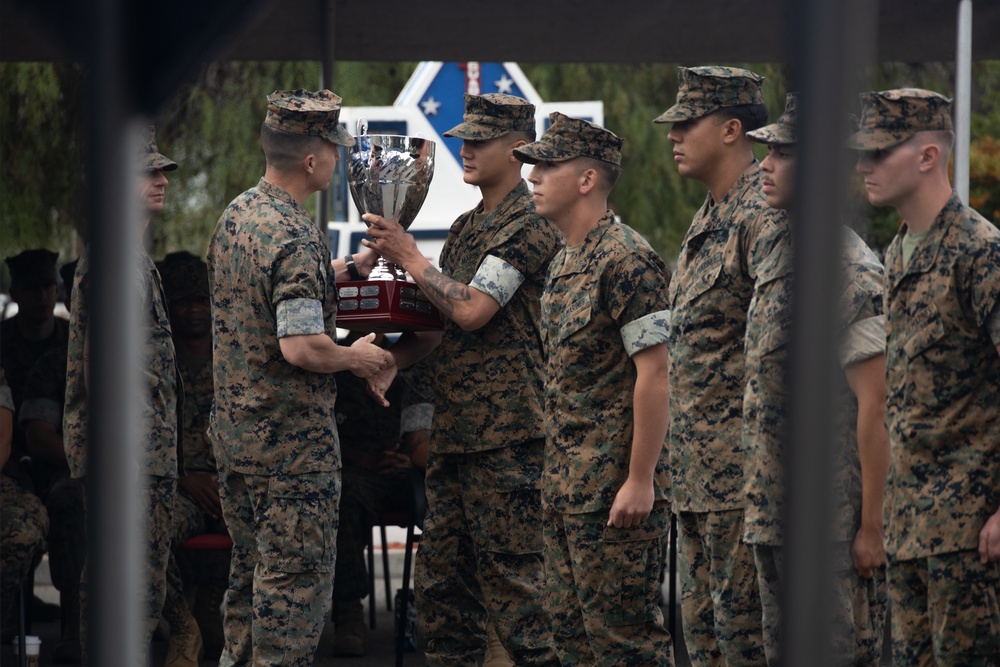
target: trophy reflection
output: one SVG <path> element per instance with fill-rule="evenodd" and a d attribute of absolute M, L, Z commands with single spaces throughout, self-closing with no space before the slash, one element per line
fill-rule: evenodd
<path fill-rule="evenodd" d="M 411 225 L 425 200 L 434 169 L 435 143 L 419 137 L 367 134 L 367 123 L 363 120 L 358 123 L 356 142 L 349 150 L 347 165 L 349 188 L 353 199 L 361 214 L 372 213 L 399 224 L 406 230 Z M 338 308 L 337 325 L 353 331 L 386 333 L 410 330 L 429 330 L 443 328 L 440 314 L 414 283 L 408 281 L 402 268 L 381 258 L 366 280 L 338 284 Z"/>

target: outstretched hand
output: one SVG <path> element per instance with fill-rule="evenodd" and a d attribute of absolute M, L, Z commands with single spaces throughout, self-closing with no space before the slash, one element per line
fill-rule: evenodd
<path fill-rule="evenodd" d="M 351 349 L 355 356 L 350 370 L 360 378 L 369 378 L 373 375 L 387 368 L 394 367 L 393 356 L 387 351 L 371 342 L 375 339 L 376 333 L 370 333 L 352 343 Z"/>
<path fill-rule="evenodd" d="M 389 407 L 390 404 L 385 395 L 396 376 L 398 372 L 398 368 L 394 363 L 367 378 L 367 389 L 369 394 L 383 407 Z"/>

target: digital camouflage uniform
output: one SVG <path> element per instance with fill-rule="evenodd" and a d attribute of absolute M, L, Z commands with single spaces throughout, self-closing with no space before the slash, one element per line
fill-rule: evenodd
<path fill-rule="evenodd" d="M 634 422 L 632 415 L 637 372 L 631 355 L 666 342 L 669 315 L 665 300 L 670 271 L 645 240 L 631 228 L 617 222 L 609 209 L 579 245 L 563 248 L 551 263 L 542 300 L 542 337 L 546 359 L 545 407 L 546 443 L 542 482 L 547 576 L 547 603 L 553 616 L 553 636 L 562 665 L 673 665 L 671 642 L 659 605 L 661 540 L 665 540 L 669 524 L 667 456 L 662 449 L 653 482 L 654 506 L 649 517 L 630 529 L 606 525 L 615 497 L 629 475 Z M 562 161 L 584 156 L 620 166 L 622 139 L 593 123 L 552 113 L 550 127 L 539 141 L 514 150 L 522 162 Z"/>
<path fill-rule="evenodd" d="M 453 222 L 440 257 L 441 272 L 454 281 L 469 285 L 496 300 L 501 307 L 485 326 L 470 333 L 446 319 L 442 340 L 436 351 L 434 427 L 426 476 L 428 510 L 414 578 L 419 622 L 427 644 L 426 657 L 429 665 L 476 665 L 486 648 L 486 615 L 495 623 L 499 638 L 517 665 L 557 664 L 551 645 L 550 621 L 543 604 L 544 570 L 539 486 L 544 442 L 542 393 L 544 368 L 539 329 L 539 300 L 549 262 L 559 246 L 559 234 L 551 224 L 536 215 L 528 186 L 522 181 L 492 210 L 484 213 L 482 203 Z M 534 130 L 534 106 L 507 95 L 466 96 L 465 122 L 446 134 L 474 140 L 500 136 L 512 130 Z"/>
<path fill-rule="evenodd" d="M 24 419 L 25 388 L 32 369 L 38 360 L 54 349 L 62 349 L 64 356 L 69 324 L 64 319 L 52 317 L 52 331 L 44 339 L 30 340 L 20 331 L 23 313 L 0 322 L 0 365 L 6 375 L 13 413 L 11 453 L 2 470 L 2 517 L 3 527 L 0 531 L 0 552 L 4 555 L 0 567 L 3 583 L 0 599 L 3 626 L 5 631 L 17 620 L 13 614 L 18 582 L 28 573 L 42 551 L 50 521 L 37 495 L 46 491 L 38 485 L 49 476 L 41 461 L 25 466 L 21 461 L 28 455 Z M 56 253 L 43 249 L 32 249 L 6 259 L 12 278 L 11 291 L 15 293 L 15 287 L 32 291 L 24 297 L 35 301 L 35 308 L 43 307 L 47 299 L 55 299 L 57 291 Z"/>
<path fill-rule="evenodd" d="M 1000 365 L 1000 231 L 953 195 L 904 266 L 901 245 L 909 231 L 905 219 L 886 254 L 887 370 L 887 420 L 892 454 L 886 506 L 894 665 L 989 665 L 1000 659 L 1000 562 L 979 563 L 978 533 L 1000 504 L 1000 405 L 997 401 Z M 862 151 L 890 148 L 922 130 L 950 130 L 949 100 L 927 90 L 904 89 L 862 95 L 862 119 L 851 144 Z"/>
<path fill-rule="evenodd" d="M 206 514 L 196 499 L 183 488 L 184 477 L 193 473 L 217 474 L 218 468 L 207 430 L 214 394 L 212 354 L 198 355 L 183 351 L 184 345 L 177 345 L 177 365 L 183 389 L 183 399 L 179 416 L 181 455 L 181 474 L 173 509 L 173 546 L 167 572 L 167 594 L 163 615 L 171 627 L 171 649 L 187 657 L 196 652 L 197 639 L 187 639 L 195 635 L 186 609 L 189 605 L 203 642 L 205 658 L 217 658 L 222 649 L 222 618 L 220 609 L 228 581 L 230 552 L 222 550 L 182 549 L 184 542 L 192 537 L 207 533 L 228 534 L 224 521 Z M 176 304 L 186 300 L 201 300 L 207 310 L 210 297 L 207 266 L 201 259 L 187 252 L 176 252 L 168 255 L 158 264 L 171 317 L 177 317 Z M 184 327 L 174 323 L 175 340 L 180 340 Z"/>
<path fill-rule="evenodd" d="M 209 274 L 212 293 L 215 394 L 209 432 L 218 462 L 223 514 L 234 544 L 224 621 L 226 645 L 219 664 L 226 666 L 250 664 L 311 665 L 331 601 L 341 464 L 334 409 L 336 389 L 334 375 L 307 371 L 285 361 L 279 346 L 280 337 L 317 334 L 335 337 L 336 293 L 326 241 L 301 204 L 281 188 L 261 178 L 257 186 L 236 197 L 220 218 L 209 246 Z M 270 94 L 265 124 L 277 131 L 316 136 L 344 146 L 354 142 L 338 125 L 340 98 L 329 91 L 315 93 L 299 90 Z"/>
<path fill-rule="evenodd" d="M 218 468 L 208 431 L 209 421 L 214 395 L 212 356 L 189 356 L 177 351 L 177 364 L 183 387 L 183 399 L 179 423 L 183 473 L 217 473 Z M 207 267 L 199 258 L 183 253 L 174 253 L 158 264 L 168 304 L 176 299 L 199 297 L 209 298 Z M 174 508 L 174 538 L 178 545 L 193 536 L 209 532 L 226 532 L 223 522 L 214 520 L 204 514 L 195 499 L 179 488 Z M 226 560 L 222 584 L 228 577 L 228 558 Z M 202 581 L 209 580 L 206 572 L 199 575 Z M 219 576 L 218 568 L 214 567 L 212 575 Z"/>
<path fill-rule="evenodd" d="M 22 334 L 19 324 L 21 315 L 16 315 L 0 322 L 0 366 L 5 371 L 15 407 L 12 455 L 2 471 L 28 487 L 34 484 L 32 471 L 21 470 L 20 461 L 27 453 L 23 421 L 20 416 L 24 400 L 24 391 L 30 372 L 38 360 L 48 351 L 59 348 L 65 348 L 68 338 L 68 322 L 64 319 L 53 316 L 53 329 L 46 338 L 39 340 L 29 340 Z M 26 250 L 6 260 L 12 279 L 12 291 L 15 284 L 25 289 L 57 289 L 56 253 L 43 249 Z"/>
<path fill-rule="evenodd" d="M 177 461 L 176 442 L 177 380 L 174 351 L 168 317 L 158 272 L 145 250 L 136 247 L 134 262 L 137 267 L 136 284 L 142 295 L 145 331 L 148 337 L 142 352 L 143 401 L 141 423 L 144 430 L 143 442 L 136 449 L 136 470 L 146 478 L 143 493 L 143 514 L 148 537 L 147 556 L 146 625 L 141 647 L 147 646 L 158 621 L 164 598 L 166 569 L 171 543 L 171 512 L 176 492 Z M 86 481 L 89 444 L 87 438 L 88 411 L 86 389 L 84 383 L 84 343 L 90 322 L 89 301 L 92 297 L 89 281 L 90 247 L 85 250 L 77 268 L 70 328 L 66 398 L 63 423 L 64 443 L 71 476 Z M 82 577 L 81 612 L 85 632 L 88 613 L 86 589 L 88 578 L 86 565 Z"/>
<path fill-rule="evenodd" d="M 678 515 L 679 545 L 678 554 L 685 642 L 694 665 L 764 665 L 760 617 L 761 613 L 754 562 L 749 548 L 741 540 L 745 500 L 743 492 L 742 400 L 745 385 L 744 344 L 746 316 L 758 271 L 776 241 L 782 215 L 768 207 L 761 192 L 761 172 L 755 162 L 740 176 L 723 199 L 716 203 L 709 194 L 685 235 L 670 286 L 670 460 L 672 510 Z M 655 120 L 664 123 L 686 122 L 730 106 L 763 103 L 760 88 L 762 78 L 746 70 L 724 67 L 679 68 L 680 86 L 676 104 Z"/>
<path fill-rule="evenodd" d="M 769 666 L 780 664 L 782 615 L 781 608 L 784 559 L 785 477 L 783 441 L 787 436 L 787 378 L 793 295 L 793 252 L 786 219 L 778 243 L 758 269 L 755 292 L 748 310 L 745 343 L 746 373 L 743 436 L 745 452 L 745 506 L 743 538 L 753 548 L 761 597 L 765 648 Z M 832 654 L 837 664 L 877 665 L 881 658 L 886 608 L 886 584 L 884 571 L 876 571 L 871 578 L 859 578 L 853 565 L 852 545 L 861 523 L 862 479 L 857 437 L 858 401 L 843 376 L 837 385 L 840 398 L 833 492 L 834 522 L 831 535 L 835 563 Z M 852 230 L 845 228 L 841 261 L 844 280 L 840 303 L 841 341 L 839 360 L 844 367 L 885 353 L 882 266 L 875 255 Z M 776 123 L 747 134 L 755 141 L 775 145 L 795 145 L 796 99 L 793 92 L 787 96 L 786 109 Z"/>
<path fill-rule="evenodd" d="M 2 603 L 4 628 L 16 629 L 16 620 L 13 611 L 22 581 L 31 571 L 42 552 L 48 527 L 48 517 L 44 507 L 35 495 L 25 490 L 12 478 L 5 474 L 0 474 L 0 538 L 3 556 L 0 566 L 0 603 Z M 0 410 L 10 411 L 11 427 L 13 424 L 14 401 L 3 370 L 0 368 Z"/>
<path fill-rule="evenodd" d="M 49 515 L 50 526 L 46 542 L 51 580 L 55 588 L 61 592 L 60 603 L 62 609 L 63 637 L 77 638 L 79 625 L 78 595 L 87 550 L 83 480 L 71 478 L 68 466 L 61 469 L 47 466 L 47 472 L 42 483 L 44 488 L 39 489 Z M 29 374 L 24 390 L 24 400 L 19 418 L 25 429 L 31 421 L 47 422 L 62 435 L 64 402 L 66 392 L 67 348 L 63 346 L 48 351 L 36 363 Z M 40 462 L 35 461 L 36 479 Z M 71 623 L 74 627 L 66 630 Z"/>

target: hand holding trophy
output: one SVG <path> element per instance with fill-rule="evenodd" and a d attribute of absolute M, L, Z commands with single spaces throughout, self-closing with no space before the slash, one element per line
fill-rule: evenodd
<path fill-rule="evenodd" d="M 367 121 L 359 120 L 355 146 L 350 148 L 347 163 L 349 187 L 353 200 L 362 214 L 371 213 L 398 223 L 406 230 L 411 225 L 425 200 L 434 169 L 435 142 L 418 137 L 367 134 Z M 349 281 L 338 286 L 338 325 L 355 331 L 394 332 L 404 330 L 420 330 L 441 329 L 441 315 L 413 283 L 408 282 L 403 268 L 380 259 L 366 281 Z"/>

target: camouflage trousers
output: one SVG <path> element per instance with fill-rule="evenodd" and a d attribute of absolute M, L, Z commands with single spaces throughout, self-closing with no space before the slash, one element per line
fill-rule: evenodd
<path fill-rule="evenodd" d="M 603 667 L 673 665 L 671 635 L 664 625 L 663 615 L 659 606 L 661 547 L 669 528 L 669 512 L 665 503 L 656 507 L 640 527 L 628 529 L 607 526 L 608 512 L 566 514 L 546 511 L 544 518 L 545 557 L 548 580 L 546 602 L 553 619 L 553 636 L 560 661 L 563 666 L 590 665 Z"/>
<path fill-rule="evenodd" d="M 696 667 L 728 665 L 761 666 L 766 664 L 761 622 L 761 609 L 756 570 L 750 547 L 742 541 L 743 510 L 700 513 L 684 512 L 678 514 L 678 567 L 681 583 L 681 604 L 684 638 L 692 664 Z"/>
<path fill-rule="evenodd" d="M 340 507 L 340 518 L 337 536 L 337 554 L 333 598 L 338 601 L 354 601 L 363 599 L 368 593 L 368 576 L 364 555 L 375 519 L 382 512 L 407 510 L 412 503 L 412 488 L 409 480 L 401 476 L 384 476 L 359 467 L 345 467 L 342 471 L 343 486 Z"/>
<path fill-rule="evenodd" d="M 196 597 L 204 594 L 213 597 L 212 593 L 198 586 L 213 587 L 223 591 L 228 585 L 230 554 L 224 551 L 183 550 L 181 546 L 188 538 L 207 533 L 228 533 L 222 520 L 215 521 L 208 519 L 194 499 L 179 489 L 173 507 L 173 527 L 172 546 L 167 569 L 165 609 L 182 605 L 187 606 L 189 600 L 197 604 Z"/>
<path fill-rule="evenodd" d="M 49 525 L 48 514 L 38 497 L 22 488 L 15 480 L 6 475 L 0 475 L 0 552 L 2 556 L 0 563 L 0 602 L 3 606 L 3 623 L 16 621 L 13 612 L 21 582 L 31 571 L 42 551 Z"/>
<path fill-rule="evenodd" d="M 139 647 L 140 655 L 134 664 L 141 665 L 146 663 L 146 653 L 162 611 L 166 589 L 165 579 L 171 544 L 171 513 L 176 492 L 176 479 L 151 476 L 145 479 L 145 484 L 141 491 L 143 510 L 143 522 L 147 538 L 146 547 L 146 566 L 144 589 L 144 625 Z M 90 611 L 89 577 L 89 562 L 84 565 L 81 577 L 80 600 L 81 622 L 81 638 L 84 648 L 84 665 L 90 664 L 87 653 L 89 638 L 88 626 L 94 619 Z M 92 521 L 88 513 L 88 525 Z"/>
<path fill-rule="evenodd" d="M 851 556 L 851 542 L 835 544 L 834 551 L 837 560 L 833 583 L 831 646 L 829 653 L 832 657 L 831 664 L 878 667 L 881 660 L 887 608 L 887 583 L 884 569 L 874 572 L 872 577 L 860 577 L 854 568 Z M 778 546 L 753 545 L 754 557 L 756 561 L 763 613 L 764 640 L 768 664 L 774 666 L 782 664 L 780 652 L 782 620 L 781 604 L 785 562 L 783 548 Z"/>
<path fill-rule="evenodd" d="M 51 523 L 47 541 L 49 557 L 49 564 L 52 582 L 55 588 L 64 594 L 78 595 L 83 567 L 86 556 L 86 531 L 84 497 L 84 486 L 81 480 L 69 477 L 68 471 L 57 476 L 49 488 L 46 504 Z"/>
<path fill-rule="evenodd" d="M 976 549 L 910 560 L 890 562 L 888 570 L 892 612 L 893 667 L 934 665 L 943 666 L 984 667 L 1000 664 L 1000 562 L 981 563 Z"/>
<path fill-rule="evenodd" d="M 421 545 L 416 558 L 415 597 L 420 628 L 427 641 L 426 660 L 429 666 L 477 666 L 485 651 L 487 615 L 495 624 L 499 638 L 517 665 L 559 665 L 552 647 L 551 623 L 543 605 L 544 572 L 539 484 L 543 442 L 539 440 L 519 446 L 468 454 L 430 454 L 426 479 L 428 509 Z"/>
<path fill-rule="evenodd" d="M 224 667 L 259 665 L 311 666 L 324 624 L 331 605 L 338 506 L 341 488 L 339 472 L 265 476 L 242 474 L 219 469 L 219 478 L 223 515 L 234 543 L 224 618 L 225 646 L 219 664 Z"/>

